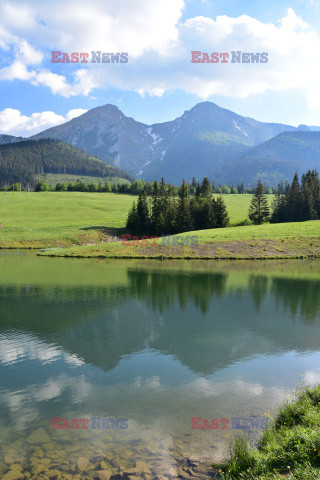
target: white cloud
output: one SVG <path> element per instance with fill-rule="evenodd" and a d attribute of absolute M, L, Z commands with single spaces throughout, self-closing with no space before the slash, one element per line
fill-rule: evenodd
<path fill-rule="evenodd" d="M 12 0 L 0 6 L 0 45 L 13 45 L 15 53 L 11 63 L 0 70 L 0 80 L 18 79 L 49 88 L 53 94 L 68 97 L 79 95 L 91 95 L 94 90 L 112 88 L 135 91 L 142 95 L 162 96 L 164 92 L 180 89 L 204 99 L 212 95 L 242 98 L 271 90 L 278 91 L 295 90 L 304 92 L 309 108 L 320 108 L 320 95 L 318 86 L 320 81 L 320 65 L 317 59 L 320 48 L 320 35 L 290 8 L 285 16 L 275 24 L 262 22 L 247 15 L 234 18 L 224 15 L 215 19 L 201 16 L 180 21 L 186 0 L 127 0 L 93 0 L 89 3 L 75 0 L 56 0 L 54 8 L 45 0 Z M 126 64 L 77 64 L 75 72 L 71 65 L 65 64 L 62 71 L 55 65 L 44 67 L 43 54 L 49 59 L 51 50 L 87 52 L 98 50 L 107 52 L 128 51 L 130 61 Z M 269 64 L 191 64 L 191 50 L 226 52 L 237 50 L 244 52 L 269 52 Z"/>
<path fill-rule="evenodd" d="M 46 129 L 63 123 L 79 116 L 88 111 L 82 108 L 70 110 L 65 117 L 58 115 L 51 111 L 46 111 L 39 113 L 34 113 L 29 117 L 22 114 L 18 109 L 6 108 L 0 112 L 0 134 L 7 134 L 17 136 L 22 136 L 29 137 Z"/>
<path fill-rule="evenodd" d="M 170 48 L 178 39 L 178 34 L 176 26 L 181 16 L 185 0 L 124 0 L 120 2 L 116 0 L 93 0 L 89 3 L 83 0 L 55 0 L 54 7 L 49 0 L 33 0 L 31 4 L 28 0 L 11 0 L 3 3 L 0 9 L 1 23 L 7 30 L 18 36 L 25 34 L 32 41 L 51 49 L 59 48 L 65 51 L 79 51 L 102 50 L 108 52 L 119 51 L 129 51 L 133 57 L 150 50 L 160 50 L 164 52 Z"/>
<path fill-rule="evenodd" d="M 87 110 L 79 108 L 75 109 L 73 109 L 68 112 L 66 116 L 66 121 L 69 121 L 87 112 Z"/>

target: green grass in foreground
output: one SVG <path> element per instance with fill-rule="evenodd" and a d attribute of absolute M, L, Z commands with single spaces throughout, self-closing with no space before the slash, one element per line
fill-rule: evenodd
<path fill-rule="evenodd" d="M 272 425 L 268 427 L 257 448 L 252 447 L 245 437 L 237 437 L 231 446 L 231 459 L 228 464 L 223 479 L 228 480 L 253 480 L 258 479 L 262 480 L 281 479 L 313 480 L 320 479 L 320 436 L 319 432 L 320 422 L 320 386 L 312 388 L 308 387 L 298 394 L 297 399 L 291 403 L 289 402 L 281 408 Z"/>
<path fill-rule="evenodd" d="M 0 248 L 15 248 L 67 246 L 74 244 L 99 243 L 108 239 L 108 234 L 123 228 L 127 217 L 127 213 L 134 200 L 134 196 L 108 193 L 56 192 L 39 192 L 35 193 L 16 192 L 13 196 L 12 192 L 0 192 L 0 222 L 2 226 L 0 230 Z"/>
<path fill-rule="evenodd" d="M 57 192 L 39 192 L 35 193 L 23 192 L 0 192 L 0 222 L 3 226 L 0 230 L 0 248 L 35 248 L 89 244 L 98 244 L 109 239 L 107 234 L 124 229 L 128 212 L 136 196 L 108 193 Z M 224 195 L 232 224 L 240 223 L 246 219 L 251 195 Z"/>
<path fill-rule="evenodd" d="M 188 232 L 178 236 L 198 236 L 199 246 L 161 246 L 159 240 L 157 245 L 140 246 L 132 242 L 127 246 L 122 245 L 121 242 L 75 247 L 44 252 L 43 255 L 77 257 L 126 258 L 183 258 L 188 259 L 192 258 L 215 259 L 290 258 L 297 258 L 320 257 L 320 221 L 310 221 L 305 222 L 282 224 L 268 224 L 257 226 L 247 226 L 205 230 L 194 232 Z"/>

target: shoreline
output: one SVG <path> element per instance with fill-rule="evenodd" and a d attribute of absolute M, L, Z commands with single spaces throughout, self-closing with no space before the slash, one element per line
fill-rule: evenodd
<path fill-rule="evenodd" d="M 196 246 L 191 247 L 181 246 L 163 246 L 159 245 L 149 246 L 122 245 L 121 242 L 79 246 L 75 246 L 66 248 L 45 248 L 37 252 L 38 256 L 74 258 L 125 259 L 175 260 L 278 260 L 313 259 L 320 258 L 320 239 L 317 237 L 312 237 L 296 238 L 291 237 L 283 239 L 251 239 L 215 241 L 200 243 Z"/>

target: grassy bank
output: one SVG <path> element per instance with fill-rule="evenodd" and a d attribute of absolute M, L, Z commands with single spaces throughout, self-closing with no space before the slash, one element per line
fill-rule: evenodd
<path fill-rule="evenodd" d="M 41 252 L 39 255 L 78 257 L 123 258 L 163 258 L 224 259 L 239 259 L 300 258 L 320 257 L 320 221 L 308 221 L 308 222 L 254 226 L 233 227 L 224 229 L 213 229 L 196 232 L 189 232 L 179 236 L 197 236 L 199 244 L 195 246 L 162 246 L 158 240 L 156 245 L 141 246 L 132 242 L 126 247 L 119 242 L 97 245 L 91 245 Z"/>
<path fill-rule="evenodd" d="M 252 447 L 245 437 L 238 437 L 233 444 L 231 450 L 231 459 L 225 471 L 224 480 L 253 480 L 258 479 L 262 480 L 281 479 L 313 480 L 320 479 L 320 437 L 319 433 L 320 419 L 320 386 L 312 388 L 307 388 L 300 393 L 294 401 L 283 406 L 270 426 L 266 431 L 257 448 Z"/>
<path fill-rule="evenodd" d="M 107 193 L 55 192 L 29 193 L 25 192 L 0 192 L 0 248 L 26 248 L 65 247 L 74 245 L 97 244 L 110 240 L 109 235 L 113 236 L 124 228 L 128 212 L 136 198 L 130 195 Z M 224 197 L 230 216 L 231 224 L 237 224 L 245 220 L 247 216 L 248 208 L 252 195 L 225 195 Z M 270 202 L 273 196 L 268 196 Z"/>

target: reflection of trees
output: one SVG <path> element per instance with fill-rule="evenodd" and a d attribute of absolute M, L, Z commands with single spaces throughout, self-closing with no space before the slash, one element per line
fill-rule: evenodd
<path fill-rule="evenodd" d="M 211 299 L 215 296 L 221 296 L 225 294 L 227 279 L 227 275 L 222 273 L 200 273 L 190 272 L 186 273 L 162 272 L 155 272 L 128 270 L 128 275 L 131 292 L 135 294 L 138 299 L 146 299 L 152 307 L 162 313 L 169 307 L 174 305 L 178 301 L 181 310 L 186 311 L 189 301 L 198 307 L 204 315 L 208 310 Z"/>
<path fill-rule="evenodd" d="M 272 280 L 271 289 L 273 295 L 277 303 L 281 303 L 290 310 L 292 318 L 299 316 L 304 323 L 313 324 L 318 320 L 320 309 L 320 281 L 316 280 L 295 279 L 279 278 L 274 277 Z"/>
<path fill-rule="evenodd" d="M 184 365 L 199 373 L 206 374 L 250 355 L 295 349 L 301 351 L 318 348 L 318 327 L 316 319 L 320 311 L 319 281 L 271 277 L 260 275 L 250 275 L 247 285 L 242 281 L 240 289 L 238 279 L 223 273 L 165 271 L 129 268 L 127 272 L 127 283 L 118 285 L 50 286 L 23 285 L 19 286 L 0 286 L 0 328 L 17 328 L 59 345 L 65 350 L 82 358 L 88 363 L 110 370 L 117 365 L 123 356 L 149 348 L 165 354 L 174 355 Z M 290 329 L 295 315 L 297 319 L 295 327 Z M 288 311 L 283 312 L 282 303 Z"/>
<path fill-rule="evenodd" d="M 98 314 L 105 310 L 107 302 L 119 302 L 129 295 L 128 289 L 123 286 L 106 287 L 86 286 L 81 287 L 65 286 L 13 285 L 4 286 L 0 285 L 0 327 L 7 328 L 18 328 L 29 329 L 37 332 L 48 333 L 66 329 L 82 321 L 93 318 Z"/>
<path fill-rule="evenodd" d="M 258 275 L 252 274 L 254 275 L 250 275 L 248 283 L 248 288 L 252 296 L 255 305 L 258 311 L 259 311 L 262 301 L 268 290 L 268 280 L 269 280 L 267 276 Z"/>

